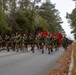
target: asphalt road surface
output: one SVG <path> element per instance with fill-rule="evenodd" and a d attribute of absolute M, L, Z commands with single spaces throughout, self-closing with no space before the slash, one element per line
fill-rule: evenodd
<path fill-rule="evenodd" d="M 41 54 L 41 51 L 37 51 L 36 49 L 35 53 L 29 52 L 23 52 L 25 53 L 21 52 L 16 53 L 18 52 L 11 52 L 13 51 L 9 52 L 5 52 L 7 51 L 1 52 L 0 53 L 0 75 L 42 75 L 46 73 L 50 70 L 56 67 L 58 64 L 56 61 L 63 53 L 64 52 L 63 48 L 60 48 L 59 50 L 55 52 L 55 51 L 50 54 L 47 54 L 49 53 L 45 50 L 44 54 Z"/>

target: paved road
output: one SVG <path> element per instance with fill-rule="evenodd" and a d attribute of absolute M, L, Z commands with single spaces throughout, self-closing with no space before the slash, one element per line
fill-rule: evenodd
<path fill-rule="evenodd" d="M 42 53 L 38 51 L 35 51 L 34 55 L 32 52 L 21 53 L 23 52 L 15 53 L 17 52 L 8 52 L 10 53 L 4 52 L 0 52 L 0 75 L 41 75 L 56 67 L 58 64 L 57 62 L 56 64 L 56 60 L 63 54 L 64 51 L 61 47 L 60 50 L 56 52 L 54 52 L 50 54 L 46 53 L 48 52 L 46 50 L 44 54 L 40 54 Z"/>

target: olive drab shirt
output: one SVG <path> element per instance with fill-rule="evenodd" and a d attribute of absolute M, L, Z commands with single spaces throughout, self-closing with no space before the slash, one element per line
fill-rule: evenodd
<path fill-rule="evenodd" d="M 59 42 L 59 38 L 57 37 L 58 38 L 54 38 L 53 42 L 55 43 L 53 44 L 58 44 Z"/>
<path fill-rule="evenodd" d="M 48 36 L 47 39 L 47 43 L 49 46 L 52 42 L 52 36 Z"/>
<path fill-rule="evenodd" d="M 38 40 L 39 44 L 45 43 L 45 37 L 42 35 L 38 37 Z"/>
<path fill-rule="evenodd" d="M 28 39 L 27 36 L 22 37 L 24 38 L 24 44 L 27 44 L 28 43 Z"/>
<path fill-rule="evenodd" d="M 3 41 L 2 37 L 0 37 L 0 47 L 2 45 L 2 41 Z"/>
<path fill-rule="evenodd" d="M 20 43 L 21 45 L 24 44 L 24 37 L 20 37 Z"/>
<path fill-rule="evenodd" d="M 29 43 L 32 44 L 34 43 L 34 35 L 32 33 L 29 37 Z"/>
<path fill-rule="evenodd" d="M 18 43 L 20 42 L 20 35 L 16 35 L 15 38 L 15 42 Z"/>
<path fill-rule="evenodd" d="M 3 39 L 1 38 L 3 37 L 0 37 L 0 41 L 1 43 Z"/>
<path fill-rule="evenodd" d="M 11 43 L 15 43 L 15 36 L 11 36 Z"/>
<path fill-rule="evenodd" d="M 9 37 L 5 37 L 5 43 L 8 44 L 10 43 L 10 38 Z"/>
<path fill-rule="evenodd" d="M 68 45 L 68 39 L 67 38 L 63 38 L 62 44 L 64 45 Z"/>

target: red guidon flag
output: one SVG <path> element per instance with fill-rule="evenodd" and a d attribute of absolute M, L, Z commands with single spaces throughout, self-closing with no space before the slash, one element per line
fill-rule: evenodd
<path fill-rule="evenodd" d="M 58 33 L 57 35 L 59 38 L 59 43 L 62 44 L 62 41 L 63 37 L 61 33 Z"/>

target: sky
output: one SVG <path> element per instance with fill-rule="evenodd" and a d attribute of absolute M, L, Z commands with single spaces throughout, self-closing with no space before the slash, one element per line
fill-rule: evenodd
<path fill-rule="evenodd" d="M 62 26 L 66 33 L 68 38 L 70 39 L 74 39 L 73 35 L 71 34 L 71 30 L 69 24 L 66 19 L 65 16 L 66 18 L 66 12 L 71 13 L 72 11 L 75 7 L 75 2 L 71 0 L 50 0 L 53 4 L 57 4 L 55 6 L 56 10 L 57 8 L 60 13 L 60 17 L 61 16 L 63 22 Z"/>

